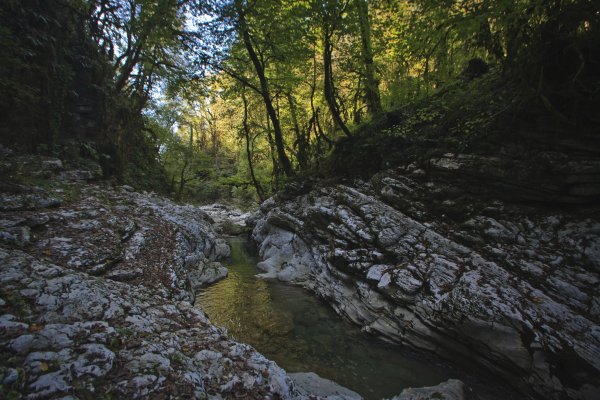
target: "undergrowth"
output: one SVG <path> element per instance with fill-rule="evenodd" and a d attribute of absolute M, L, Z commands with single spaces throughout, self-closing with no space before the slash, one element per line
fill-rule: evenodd
<path fill-rule="evenodd" d="M 367 177 L 381 170 L 424 160 L 447 153 L 472 153 L 489 155 L 510 151 L 511 146 L 526 146 L 538 148 L 564 148 L 567 140 L 573 143 L 581 138 L 598 137 L 590 110 L 597 99 L 581 100 L 581 94 L 573 92 L 567 100 L 553 88 L 542 90 L 527 82 L 503 75 L 500 71 L 493 70 L 479 78 L 471 80 L 460 79 L 446 86 L 431 96 L 385 114 L 373 121 L 358 127 L 352 137 L 340 139 L 328 161 L 325 175 Z M 586 106 L 567 115 L 558 108 L 566 101 L 579 101 Z M 600 150 L 581 143 L 579 148 L 589 151 Z"/>

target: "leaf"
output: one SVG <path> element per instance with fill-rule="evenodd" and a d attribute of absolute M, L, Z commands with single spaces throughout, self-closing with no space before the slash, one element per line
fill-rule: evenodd
<path fill-rule="evenodd" d="M 29 326 L 29 331 L 32 332 L 36 332 L 42 330 L 44 327 L 44 325 L 34 323 Z"/>
<path fill-rule="evenodd" d="M 534 296 L 532 296 L 531 299 L 535 304 L 540 304 L 544 303 L 544 300 L 542 298 Z"/>
<path fill-rule="evenodd" d="M 41 371 L 45 372 L 49 370 L 49 365 L 45 362 L 41 362 L 40 365 L 40 370 L 43 370 Z"/>

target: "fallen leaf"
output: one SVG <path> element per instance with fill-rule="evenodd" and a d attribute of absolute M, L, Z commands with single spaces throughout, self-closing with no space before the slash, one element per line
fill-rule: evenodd
<path fill-rule="evenodd" d="M 36 332 L 42 330 L 44 327 L 44 325 L 34 323 L 29 326 L 29 331 L 32 332 Z"/>

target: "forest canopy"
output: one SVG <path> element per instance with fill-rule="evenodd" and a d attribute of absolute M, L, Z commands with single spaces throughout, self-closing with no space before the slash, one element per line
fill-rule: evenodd
<path fill-rule="evenodd" d="M 296 175 L 322 171 L 337 143 L 354 143 L 355 137 L 385 132 L 400 135 L 423 132 L 423 123 L 439 121 L 434 138 L 484 125 L 518 109 L 536 106 L 578 131 L 599 123 L 594 115 L 600 83 L 600 10 L 593 0 L 222 0 L 4 0 L 0 6 L 0 106 L 2 110 L 1 142 L 43 152 L 61 152 L 67 141 L 100 161 L 107 176 L 155 189 L 160 187 L 176 196 L 201 201 L 233 196 L 244 201 L 262 200 Z M 490 98 L 487 109 L 466 108 L 464 98 L 503 87 L 505 98 Z M 457 111 L 485 115 L 474 119 L 440 123 L 441 116 Z M 436 108 L 414 106 L 431 100 Z"/>

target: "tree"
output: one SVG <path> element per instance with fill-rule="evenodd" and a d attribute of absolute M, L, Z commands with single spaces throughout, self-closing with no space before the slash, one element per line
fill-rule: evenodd
<path fill-rule="evenodd" d="M 245 142 L 246 153 L 249 171 L 252 182 L 258 196 L 261 202 L 265 200 L 264 190 L 263 189 L 255 174 L 253 162 L 252 157 L 253 156 L 251 134 L 249 125 L 248 120 L 248 101 L 244 89 L 242 89 L 242 97 L 244 113 L 243 116 L 243 121 L 242 125 L 244 134 Z"/>
<path fill-rule="evenodd" d="M 88 80 L 101 85 L 103 80 L 93 77 L 102 67 L 93 47 L 89 45 L 85 33 L 86 21 L 82 13 L 83 3 L 79 0 L 8 0 L 0 2 L 0 131 L 3 142 L 9 146 L 24 145 L 30 150 L 53 147 L 57 142 L 69 135 L 75 136 L 78 126 L 66 116 L 77 113 L 76 98 Z M 96 134 L 89 129 L 84 132 L 92 137 Z"/>
<path fill-rule="evenodd" d="M 376 115 L 381 113 L 382 109 L 379 90 L 379 83 L 376 77 L 375 66 L 373 58 L 373 53 L 371 41 L 371 25 L 369 18 L 368 4 L 367 0 L 356 0 L 356 7 L 359 18 L 360 36 L 362 48 L 361 49 L 362 60 L 364 64 L 365 86 L 365 96 L 368 109 L 371 115 Z"/>
<path fill-rule="evenodd" d="M 237 27 L 254 68 L 260 83 L 260 94 L 263 98 L 267 114 L 273 126 L 274 140 L 277 152 L 278 159 L 285 174 L 288 177 L 294 175 L 291 163 L 285 151 L 283 135 L 279 119 L 273 104 L 268 82 L 265 73 L 265 68 L 254 48 L 250 34 L 246 18 L 247 11 L 244 7 L 242 0 L 236 0 L 237 22 Z"/>
<path fill-rule="evenodd" d="M 344 12 L 346 4 L 340 5 L 337 1 L 327 0 L 319 4 L 321 17 L 322 29 L 323 62 L 324 74 L 324 95 L 332 117 L 335 123 L 343 132 L 346 136 L 351 137 L 352 135 L 341 116 L 339 106 L 336 97 L 336 91 L 334 82 L 332 57 L 333 49 L 333 39 Z"/>

